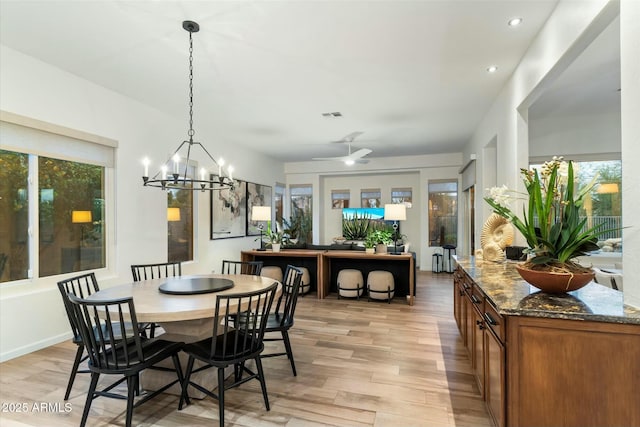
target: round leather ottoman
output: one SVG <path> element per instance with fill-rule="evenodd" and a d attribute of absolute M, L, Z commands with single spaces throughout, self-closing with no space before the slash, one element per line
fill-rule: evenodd
<path fill-rule="evenodd" d="M 368 274 L 367 281 L 368 296 L 369 300 L 373 299 L 382 300 L 388 300 L 389 304 L 394 295 L 395 286 L 393 274 L 387 271 L 375 270 L 377 271 L 372 271 Z"/>
<path fill-rule="evenodd" d="M 364 288 L 364 283 L 363 276 L 360 270 L 350 269 L 343 269 L 339 271 L 337 279 L 338 297 L 354 297 L 358 298 L 363 294 Z"/>
<path fill-rule="evenodd" d="M 283 274 L 281 268 L 277 266 L 263 266 L 261 271 L 260 276 L 267 277 L 271 278 L 280 282 L 282 282 L 283 278 Z"/>
<path fill-rule="evenodd" d="M 311 277 L 309 271 L 306 267 L 296 267 L 299 268 L 302 272 L 302 276 L 299 293 L 301 295 L 303 295 L 309 292 L 311 288 Z"/>

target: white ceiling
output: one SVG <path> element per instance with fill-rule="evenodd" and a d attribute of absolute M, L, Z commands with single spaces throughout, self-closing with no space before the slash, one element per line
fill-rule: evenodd
<path fill-rule="evenodd" d="M 345 145 L 329 143 L 357 130 L 365 133 L 354 141 L 354 150 L 365 147 L 373 150 L 369 157 L 442 153 L 460 151 L 555 6 L 557 0 L 381 1 L 12 1 L 0 1 L 0 43 L 185 120 L 185 135 L 175 135 L 176 143 L 185 137 L 187 128 L 188 34 L 181 26 L 184 19 L 199 22 L 201 32 L 194 34 L 194 125 L 197 140 L 199 125 L 215 130 L 215 141 L 202 141 L 206 146 L 218 144 L 241 144 L 289 162 L 347 154 Z M 518 28 L 507 27 L 507 20 L 517 16 L 525 20 Z M 324 118 L 322 112 L 342 112 L 342 118 Z M 490 75 L 485 69 L 494 63 L 500 70 Z"/>

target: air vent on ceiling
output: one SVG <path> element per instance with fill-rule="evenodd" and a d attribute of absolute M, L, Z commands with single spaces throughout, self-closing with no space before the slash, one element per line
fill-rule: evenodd
<path fill-rule="evenodd" d="M 322 116 L 325 117 L 334 117 L 332 118 L 338 117 L 342 117 L 342 113 L 338 112 L 325 112 L 327 113 L 322 113 Z"/>

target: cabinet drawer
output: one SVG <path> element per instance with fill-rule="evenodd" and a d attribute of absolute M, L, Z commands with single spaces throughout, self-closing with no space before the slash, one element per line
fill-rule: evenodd
<path fill-rule="evenodd" d="M 481 315 L 484 311 L 484 304 L 485 298 L 483 293 L 478 286 L 474 284 L 469 291 L 469 296 L 471 301 L 479 312 Z"/>
<path fill-rule="evenodd" d="M 505 340 L 505 331 L 504 318 L 501 316 L 490 302 L 486 302 L 484 309 L 484 315 L 483 315 L 485 323 L 494 333 L 503 344 Z"/>

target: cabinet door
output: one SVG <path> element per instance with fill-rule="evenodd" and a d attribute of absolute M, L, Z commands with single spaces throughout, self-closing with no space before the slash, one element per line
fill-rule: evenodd
<path fill-rule="evenodd" d="M 481 396 L 484 396 L 485 390 L 485 352 L 484 333 L 483 331 L 485 328 L 482 316 L 478 310 L 474 308 L 472 311 L 473 315 L 472 350 L 471 348 L 472 364 L 472 368 Z"/>
<path fill-rule="evenodd" d="M 463 304 L 462 304 L 464 293 L 463 286 L 460 281 L 456 281 L 453 288 L 454 298 L 454 314 L 455 320 L 459 330 L 462 334 L 464 321 L 463 316 Z"/>
<path fill-rule="evenodd" d="M 505 396 L 504 392 L 505 376 L 505 350 L 503 345 L 489 329 L 485 327 L 484 331 L 485 343 L 485 399 L 488 410 L 495 423 L 496 427 L 505 427 Z"/>
<path fill-rule="evenodd" d="M 474 305 L 471 300 L 468 294 L 465 291 L 465 295 L 461 298 L 463 299 L 464 319 L 464 330 L 463 340 L 466 349 L 471 360 L 473 356 L 472 346 L 473 332 L 475 328 Z"/>

